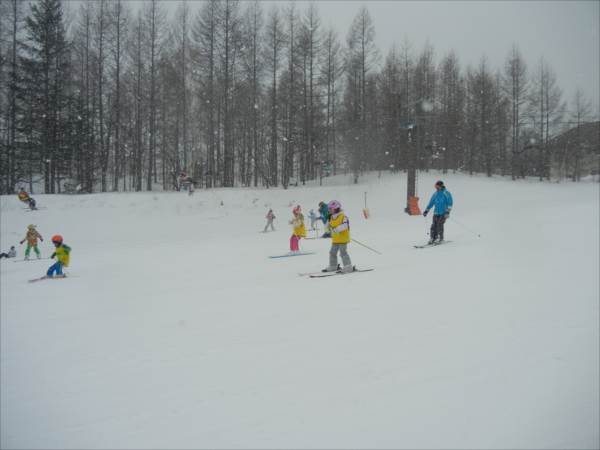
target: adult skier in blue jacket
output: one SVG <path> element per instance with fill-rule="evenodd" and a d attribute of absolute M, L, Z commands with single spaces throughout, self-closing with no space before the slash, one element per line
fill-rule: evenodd
<path fill-rule="evenodd" d="M 434 211 L 433 220 L 430 231 L 430 239 L 428 244 L 442 243 L 444 239 L 444 224 L 449 215 L 453 205 L 453 201 L 451 193 L 446 188 L 443 181 L 436 181 L 435 186 L 436 191 L 432 196 L 423 214 L 426 217 L 430 209 L 434 206 Z"/>

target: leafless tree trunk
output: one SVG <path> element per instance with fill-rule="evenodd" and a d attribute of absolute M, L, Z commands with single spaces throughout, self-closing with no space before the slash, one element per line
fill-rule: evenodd
<path fill-rule="evenodd" d="M 218 174 L 218 163 L 217 138 L 218 128 L 216 124 L 218 112 L 218 103 L 216 94 L 217 88 L 217 27 L 221 6 L 220 0 L 209 0 L 202 6 L 197 19 L 192 30 L 192 35 L 194 39 L 197 64 L 201 73 L 197 80 L 199 85 L 201 110 L 205 111 L 206 123 L 200 121 L 198 125 L 205 130 L 206 156 L 206 188 L 215 187 Z"/>
<path fill-rule="evenodd" d="M 512 155 L 511 162 L 511 173 L 513 180 L 516 179 L 521 169 L 519 166 L 519 156 L 522 151 L 520 147 L 520 135 L 524 112 L 523 107 L 525 103 L 528 89 L 527 69 L 526 64 L 521 55 L 519 48 L 514 44 L 505 64 L 505 91 L 508 95 L 511 109 L 511 133 L 512 131 L 511 146 Z"/>
<path fill-rule="evenodd" d="M 574 146 L 572 181 L 580 181 L 581 177 L 581 161 L 582 151 L 581 126 L 588 118 L 591 113 L 591 103 L 585 97 L 583 91 L 578 87 L 573 97 L 571 115 L 576 127 L 576 135 Z"/>
<path fill-rule="evenodd" d="M 353 146 L 354 150 L 352 166 L 354 177 L 354 182 L 358 183 L 359 176 L 366 167 L 367 159 L 371 146 L 366 143 L 367 113 L 367 101 L 366 94 L 367 76 L 379 59 L 379 54 L 375 44 L 375 29 L 367 7 L 362 7 L 355 17 L 347 37 L 348 52 L 346 65 L 351 71 L 352 83 L 357 93 L 355 115 L 356 124 L 358 128 L 358 135 Z"/>
<path fill-rule="evenodd" d="M 343 68 L 340 58 L 341 48 L 336 33 L 332 28 L 327 31 L 324 45 L 326 56 L 325 69 L 326 99 L 325 138 L 325 158 L 329 169 L 332 165 L 335 171 L 336 149 L 336 139 L 335 132 L 336 126 L 335 117 L 335 113 L 337 98 L 337 82 L 342 74 Z"/>
<path fill-rule="evenodd" d="M 135 120 L 135 167 L 134 171 L 135 187 L 136 191 L 142 191 L 143 163 L 144 144 L 143 133 L 143 93 L 142 89 L 143 75 L 143 64 L 142 53 L 143 31 L 144 31 L 141 14 L 138 11 L 138 18 L 136 30 L 135 62 L 136 72 L 135 77 L 135 103 L 136 107 L 135 112 L 136 119 Z M 151 169 L 149 166 L 149 172 L 151 175 Z"/>
<path fill-rule="evenodd" d="M 121 121 L 122 103 L 121 95 L 122 57 L 122 46 L 124 31 L 127 24 L 127 20 L 123 10 L 122 0 L 118 0 L 113 4 L 111 26 L 113 42 L 113 46 L 112 50 L 114 62 L 114 87 L 115 93 L 113 103 L 114 126 L 113 171 L 113 191 L 118 191 L 119 187 L 119 178 L 126 175 L 122 167 L 124 161 L 121 136 L 121 131 L 123 128 Z"/>
<path fill-rule="evenodd" d="M 285 135 L 283 150 L 283 155 L 281 181 L 283 188 L 287 189 L 294 170 L 294 158 L 296 145 L 295 132 L 295 126 L 297 107 L 296 101 L 297 67 L 297 42 L 296 34 L 298 18 L 294 3 L 291 3 L 286 11 L 287 25 L 287 30 L 286 37 L 288 58 L 286 88 L 287 88 L 286 99 L 286 112 Z"/>
<path fill-rule="evenodd" d="M 157 89 L 157 71 L 158 73 L 157 61 L 160 56 L 162 44 L 162 37 L 164 21 L 164 13 L 159 3 L 159 0 L 151 0 L 145 13 L 149 32 L 148 38 L 150 55 L 149 56 L 150 61 L 149 70 L 150 81 L 149 104 L 149 137 L 148 160 L 147 186 L 147 190 L 152 190 L 152 183 L 158 181 L 157 166 L 156 147 L 157 135 L 156 137 Z"/>
<path fill-rule="evenodd" d="M 279 9 L 275 6 L 270 12 L 267 26 L 268 64 L 271 74 L 270 111 L 270 138 L 269 161 L 269 183 L 274 186 L 277 186 L 278 176 L 278 94 L 277 90 L 278 80 L 278 73 L 281 57 L 280 53 L 284 42 L 284 38 L 281 19 Z"/>
<path fill-rule="evenodd" d="M 101 188 L 102 192 L 106 192 L 107 188 L 107 177 L 109 157 L 108 146 L 105 139 L 104 106 L 104 49 L 105 45 L 106 17 L 105 9 L 106 5 L 106 0 L 100 0 L 98 6 L 96 21 L 96 46 L 98 51 L 97 62 L 97 79 L 98 123 L 98 128 L 100 152 L 99 151 L 101 174 Z"/>
<path fill-rule="evenodd" d="M 551 134 L 561 119 L 565 108 L 561 101 L 562 93 L 556 84 L 556 76 L 551 68 L 545 60 L 541 58 L 535 72 L 535 76 L 532 80 L 532 88 L 530 94 L 529 114 L 537 129 L 538 138 L 536 144 L 538 152 L 536 171 L 541 182 L 545 178 L 549 180 L 551 175 L 551 163 L 552 159 L 551 150 L 549 143 Z"/>

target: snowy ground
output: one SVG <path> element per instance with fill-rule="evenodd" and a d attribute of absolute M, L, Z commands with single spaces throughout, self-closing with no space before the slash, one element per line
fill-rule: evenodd
<path fill-rule="evenodd" d="M 282 190 L 199 190 L 192 198 L 182 193 L 137 193 L 70 196 L 34 196 L 45 209 L 27 213 L 15 196 L 1 197 L 1 250 L 6 251 L 23 238 L 28 223 L 35 223 L 46 240 L 41 246 L 45 257 L 51 253 L 50 235 L 61 233 L 72 250 L 71 278 L 29 284 L 26 280 L 43 274 L 50 261 L 0 262 L 1 300 L 1 448 L 599 448 L 599 184 L 554 184 L 450 175 L 443 177 L 455 200 L 453 219 L 445 229 L 450 245 L 417 251 L 412 244 L 426 242 L 429 220 L 404 214 L 405 176 L 372 176 L 359 185 L 349 185 L 350 176 L 327 180 L 328 185 Z M 288 251 L 290 205 L 301 203 L 305 214 L 321 200 L 340 199 L 351 219 L 353 237 L 382 252 L 381 256 L 353 243 L 349 253 L 358 267 L 374 267 L 376 271 L 314 280 L 297 275 L 326 266 L 329 241 L 303 240 L 300 247 L 318 254 L 284 259 L 267 258 Z M 260 234 L 268 207 L 275 209 L 277 232 Z M 438 174 L 421 174 L 419 191 L 428 199 Z M 361 214 L 366 190 L 372 218 L 365 220 Z M 481 233 L 481 239 L 461 225 Z"/>

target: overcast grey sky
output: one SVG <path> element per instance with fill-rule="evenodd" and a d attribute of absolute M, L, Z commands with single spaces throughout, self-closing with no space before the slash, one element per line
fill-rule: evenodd
<path fill-rule="evenodd" d="M 323 26 L 332 26 L 339 32 L 340 40 L 344 41 L 352 20 L 363 5 L 368 7 L 376 29 L 376 40 L 383 58 L 394 43 L 400 44 L 404 38 L 411 42 L 415 52 L 419 52 L 428 40 L 434 46 L 437 62 L 450 48 L 455 50 L 463 65 L 477 65 L 483 55 L 487 56 L 492 67 L 501 69 L 514 42 L 519 46 L 530 70 L 534 69 L 542 55 L 555 70 L 559 86 L 564 90 L 564 99 L 570 102 L 577 86 L 581 87 L 592 103 L 597 114 L 600 107 L 600 0 L 536 1 L 434 1 L 422 0 L 404 1 L 396 0 L 378 1 L 316 0 Z M 174 11 L 181 1 L 169 0 L 163 3 L 169 11 Z M 274 4 L 285 5 L 286 1 L 263 1 L 266 11 Z M 187 0 L 196 11 L 201 4 L 201 0 Z M 309 1 L 297 0 L 299 9 L 304 10 Z M 140 1 L 131 1 L 131 5 L 140 4 Z M 80 3 L 74 0 L 70 6 Z"/>
<path fill-rule="evenodd" d="M 361 5 L 367 6 L 375 24 L 377 42 L 383 57 L 394 43 L 400 44 L 404 36 L 412 43 L 415 50 L 420 51 L 428 40 L 434 46 L 437 62 L 450 48 L 455 50 L 464 66 L 468 64 L 476 65 L 485 53 L 494 68 L 502 67 L 513 43 L 519 46 L 531 70 L 542 56 L 549 62 L 556 72 L 559 84 L 564 90 L 566 99 L 570 101 L 577 86 L 581 87 L 593 103 L 597 112 L 600 101 L 600 1 L 390 1 L 316 1 L 325 26 L 330 24 L 340 31 L 340 38 L 345 38 L 348 28 Z M 298 2 L 301 7 L 308 2 Z"/>

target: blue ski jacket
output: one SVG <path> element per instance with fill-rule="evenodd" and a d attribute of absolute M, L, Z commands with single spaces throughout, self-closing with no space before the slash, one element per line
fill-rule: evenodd
<path fill-rule="evenodd" d="M 328 207 L 326 203 L 324 203 L 319 209 L 320 217 L 318 218 L 322 220 L 325 225 L 329 219 L 329 212 Z"/>
<path fill-rule="evenodd" d="M 451 193 L 444 188 L 434 193 L 431 198 L 425 210 L 430 210 L 435 205 L 434 214 L 437 215 L 442 215 L 450 211 L 453 205 L 453 201 Z"/>

